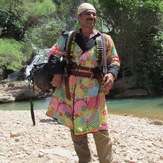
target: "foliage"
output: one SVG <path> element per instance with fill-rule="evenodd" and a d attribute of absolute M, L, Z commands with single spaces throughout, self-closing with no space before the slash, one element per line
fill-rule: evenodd
<path fill-rule="evenodd" d="M 20 1 L 16 0 L 1 0 L 0 7 L 0 38 L 14 39 L 20 42 L 23 52 L 17 53 L 21 56 L 19 60 L 23 64 L 25 57 L 27 61 L 30 59 L 31 51 L 32 50 L 30 44 L 33 44 L 40 48 L 48 48 L 52 46 L 61 34 L 63 30 L 71 30 L 79 26 L 76 15 L 77 6 L 82 2 L 88 2 L 93 4 L 97 10 L 98 19 L 97 20 L 96 27 L 100 30 L 111 35 L 113 38 L 121 60 L 121 77 L 132 75 L 136 75 L 138 80 L 138 85 L 150 91 L 153 89 L 158 88 L 163 79 L 162 64 L 162 42 L 163 38 L 162 34 L 163 24 L 162 20 L 163 14 L 163 4 L 162 0 L 114 0 L 110 1 L 106 0 L 67 0 L 66 2 L 63 0 L 24 0 Z M 8 59 L 3 60 L 3 64 L 9 66 Z M 16 56 L 15 55 L 7 53 L 6 58 L 10 55 Z M 10 67 L 21 67 L 19 65 Z M 2 53 L 0 51 L 0 57 L 2 57 Z M 2 65 L 2 61 L 0 65 Z"/>
<path fill-rule="evenodd" d="M 146 88 L 149 92 L 154 91 L 159 91 L 161 84 L 163 81 L 163 39 L 163 32 L 160 32 L 156 27 L 152 27 L 145 36 L 143 36 L 141 44 L 141 49 L 140 47 L 141 53 L 141 57 L 136 67 L 137 69 L 137 76 L 139 81 L 139 86 Z"/>
<path fill-rule="evenodd" d="M 159 1 L 161 0 L 150 1 L 149 0 L 144 2 L 144 6 L 138 9 L 139 23 L 137 26 L 138 35 L 139 43 L 139 50 L 137 53 L 137 64 L 135 65 L 138 78 L 138 85 L 146 89 L 150 92 L 154 91 L 160 91 L 162 86 L 161 84 L 163 81 L 163 66 L 162 68 L 163 60 L 163 44 L 162 46 L 163 38 L 163 33 L 162 28 L 163 26 L 161 17 L 162 17 L 163 6 L 163 2 Z"/>
<path fill-rule="evenodd" d="M 51 18 L 50 18 L 43 24 L 42 25 L 35 28 L 33 28 L 28 32 L 28 36 L 34 44 L 41 48 L 50 48 L 56 41 L 61 35 L 61 33 L 65 30 L 73 30 L 71 29 L 75 28 L 75 24 L 77 23 L 76 12 L 76 7 L 79 4 L 80 0 L 67 0 L 66 2 L 66 4 L 64 0 L 53 0 L 53 3 L 54 1 L 56 7 L 56 11 L 52 14 Z M 69 5 L 73 3 L 75 5 Z"/>
<path fill-rule="evenodd" d="M 109 34 L 111 34 L 115 41 L 119 54 L 121 61 L 121 73 L 122 77 L 129 75 L 134 75 L 138 76 L 138 85 L 144 88 L 149 90 L 155 87 L 159 88 L 159 83 L 162 78 L 162 70 L 161 66 L 162 62 L 161 55 L 162 57 L 162 47 L 161 43 L 162 37 L 162 30 L 163 24 L 162 20 L 163 12 L 163 2 L 160 0 L 115 0 L 111 1 L 103 0 L 99 0 L 100 9 L 100 16 L 104 19 L 107 24 L 110 31 Z M 157 32 L 156 32 L 149 36 L 149 32 L 154 26 L 157 28 Z M 157 48 L 155 47 L 157 43 Z"/>
<path fill-rule="evenodd" d="M 22 40 L 24 37 L 25 32 L 29 30 L 32 27 L 37 26 L 41 24 L 46 20 L 47 16 L 54 12 L 55 10 L 55 6 L 52 1 L 48 0 L 49 1 L 43 0 L 42 1 L 36 0 L 35 1 L 27 0 L 20 1 L 14 0 L 8 0 L 7 3 L 2 3 L 5 1 L 3 0 L 1 4 L 0 5 L 0 21 L 2 22 L 0 26 L 1 28 L 1 37 L 12 37 L 17 40 Z"/>
<path fill-rule="evenodd" d="M 41 27 L 37 27 L 33 28 L 29 31 L 28 32 L 28 39 L 30 39 L 32 43 L 38 47 L 39 48 L 48 48 L 52 47 L 52 45 L 56 42 L 58 38 L 61 34 L 61 30 L 62 32 L 65 28 L 64 24 L 63 26 L 62 24 L 62 28 L 59 23 L 51 23 L 50 25 L 50 23 L 47 25 L 42 25 Z"/>
<path fill-rule="evenodd" d="M 25 48 L 25 46 L 23 42 L 19 42 L 14 40 L 15 39 L 0 39 L 0 50 L 1 48 L 0 55 L 0 67 L 4 66 L 4 64 L 7 69 L 16 70 L 21 68 L 23 63 L 24 63 L 26 58 L 24 53 L 23 52 Z"/>
<path fill-rule="evenodd" d="M 0 54 L 4 56 L 5 56 L 1 63 L 2 66 L 2 64 L 14 70 L 16 69 L 20 69 L 26 59 L 27 62 L 29 60 L 33 50 L 31 47 L 32 43 L 32 41 L 28 34 L 34 27 L 34 29 L 40 26 L 41 26 L 47 22 L 47 18 L 55 11 L 55 7 L 54 3 L 50 0 L 46 1 L 46 0 L 39 1 L 41 0 L 25 0 L 21 1 L 13 0 L 1 0 L 0 7 L 0 38 L 7 38 L 12 40 L 11 46 L 10 45 L 10 41 L 5 40 L 5 42 L 9 43 L 5 46 L 4 47 L 4 51 Z M 17 59 L 12 62 L 7 62 L 11 60 L 7 58 L 15 58 Z M 14 49 L 12 52 L 11 48 L 7 49 L 6 46 L 12 47 Z M 1 45 L 5 45 L 4 41 L 1 41 Z M 19 43 L 17 42 L 12 39 L 14 39 L 21 42 Z M 17 49 L 13 47 L 17 46 Z M 40 37 L 39 42 L 41 39 Z M 21 44 L 21 49 L 20 47 Z"/>
<path fill-rule="evenodd" d="M 66 30 L 71 30 L 75 27 L 74 26 L 77 22 L 77 18 L 76 11 L 77 13 L 77 8 L 81 2 L 81 0 L 67 0 L 65 4 L 65 1 L 63 0 L 54 0 L 55 3 L 57 7 L 56 13 L 57 17 L 60 21 L 60 23 L 63 23 L 63 21 L 66 25 Z M 71 5 L 72 4 L 74 5 Z"/>

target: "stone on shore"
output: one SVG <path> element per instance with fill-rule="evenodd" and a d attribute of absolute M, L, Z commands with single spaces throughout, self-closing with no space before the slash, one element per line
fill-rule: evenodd
<path fill-rule="evenodd" d="M 33 127 L 31 118 L 30 111 L 0 111 L 1 116 L 0 123 L 0 162 L 5 163 L 10 163 L 8 162 L 17 163 L 77 163 L 78 159 L 73 147 L 70 135 L 69 129 L 61 125 L 58 125 L 54 120 L 50 118 L 45 115 L 46 110 L 35 110 L 36 125 Z M 113 144 L 114 156 L 113 163 L 163 163 L 163 125 L 162 121 L 151 120 L 144 118 L 138 118 L 129 116 L 109 115 L 109 130 L 112 140 Z M 98 159 L 96 149 L 93 138 L 90 133 L 88 137 L 89 141 L 89 144 L 93 160 L 93 163 L 99 163 Z"/>
<path fill-rule="evenodd" d="M 41 92 L 35 89 L 34 91 L 33 87 L 31 83 L 30 84 L 26 81 L 17 81 L 5 82 L 5 81 L 0 83 L 0 103 L 8 103 L 21 100 L 25 100 L 30 99 L 30 97 L 34 98 L 38 98 L 47 97 L 48 94 L 46 93 Z"/>

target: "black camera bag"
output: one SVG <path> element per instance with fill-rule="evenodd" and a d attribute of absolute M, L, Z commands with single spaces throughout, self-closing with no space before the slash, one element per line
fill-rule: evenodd
<path fill-rule="evenodd" d="M 52 74 L 51 76 L 49 68 L 48 63 L 40 63 L 42 64 L 37 64 L 33 66 L 32 70 L 30 72 L 30 78 L 32 81 L 35 87 L 39 89 L 41 91 L 45 92 L 49 92 L 50 89 L 53 89 L 52 85 L 50 83 L 52 79 Z"/>

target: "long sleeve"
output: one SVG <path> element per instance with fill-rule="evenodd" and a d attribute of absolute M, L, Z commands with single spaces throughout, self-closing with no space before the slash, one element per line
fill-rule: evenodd
<path fill-rule="evenodd" d="M 119 57 L 117 53 L 117 51 L 115 47 L 114 43 L 112 39 L 109 35 L 105 35 L 106 39 L 105 37 L 106 41 L 106 52 L 107 62 L 108 68 L 108 72 L 113 74 L 116 79 L 120 68 L 120 62 Z"/>

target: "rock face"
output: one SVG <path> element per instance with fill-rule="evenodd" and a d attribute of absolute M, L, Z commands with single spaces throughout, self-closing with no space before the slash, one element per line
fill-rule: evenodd
<path fill-rule="evenodd" d="M 146 90 L 142 89 L 137 89 L 136 86 L 136 78 L 133 76 L 129 77 L 126 77 L 119 79 L 114 83 L 113 88 L 112 88 L 107 96 L 109 97 L 118 98 L 123 98 L 140 97 L 144 97 L 149 96 L 148 92 Z"/>
<path fill-rule="evenodd" d="M 47 94 L 44 94 L 36 90 L 33 90 L 31 83 L 30 86 L 31 89 L 29 89 L 29 83 L 25 81 L 13 81 L 11 82 L 1 82 L 0 85 L 0 103 L 14 102 L 15 101 L 22 100 L 26 100 L 30 98 L 30 97 L 35 98 L 46 97 Z"/>
<path fill-rule="evenodd" d="M 130 90 L 127 90 L 119 94 L 113 96 L 116 98 L 122 98 L 137 97 L 144 97 L 148 96 L 148 92 L 146 90 L 140 89 L 134 89 Z"/>

